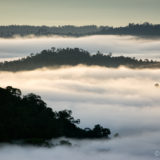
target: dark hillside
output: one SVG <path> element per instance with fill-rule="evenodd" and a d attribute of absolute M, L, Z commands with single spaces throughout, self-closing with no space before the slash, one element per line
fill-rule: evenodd
<path fill-rule="evenodd" d="M 86 51 L 78 48 L 74 48 L 74 49 L 70 48 L 62 49 L 57 49 L 53 48 L 49 50 L 44 50 L 38 54 L 34 55 L 33 53 L 32 55 L 18 60 L 12 61 L 7 62 L 7 61 L 0 63 L 0 70 L 3 71 L 11 71 L 16 72 L 14 71 L 32 70 L 45 67 L 59 67 L 65 65 L 73 66 L 81 64 L 88 65 L 88 66 L 95 65 L 107 67 L 111 67 L 116 68 L 120 66 L 125 66 L 131 68 L 158 68 L 160 67 L 160 63 L 158 62 L 146 60 L 138 60 L 134 58 L 126 57 L 122 56 L 116 57 L 112 56 L 111 54 L 105 55 L 99 52 L 97 54 L 93 55 Z"/>

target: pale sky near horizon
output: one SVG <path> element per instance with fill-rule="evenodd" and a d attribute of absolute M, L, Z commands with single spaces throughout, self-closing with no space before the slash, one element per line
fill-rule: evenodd
<path fill-rule="evenodd" d="M 148 22 L 156 24 L 160 23 L 160 0 L 0 0 L 0 25 L 20 24 L 21 25 L 25 24 L 30 25 L 47 25 L 51 26 L 58 25 L 91 25 L 93 24 L 98 25 L 121 26 L 126 25 L 131 22 L 138 23 Z"/>

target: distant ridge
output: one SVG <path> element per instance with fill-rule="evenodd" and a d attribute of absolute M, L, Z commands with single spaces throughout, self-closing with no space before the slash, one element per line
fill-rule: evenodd
<path fill-rule="evenodd" d="M 66 36 L 78 36 L 97 35 L 126 35 L 145 36 L 151 36 L 155 37 L 156 36 L 160 36 L 160 24 L 153 24 L 146 22 L 142 24 L 139 24 L 129 23 L 129 25 L 122 27 L 98 26 L 94 25 L 82 26 L 74 26 L 70 25 L 62 26 L 55 27 L 57 26 L 48 27 L 50 26 L 39 26 L 19 25 L 14 25 L 4 26 L 0 26 L 0 37 L 7 38 L 11 38 L 17 35 L 22 36 L 22 37 L 31 35 L 38 36 L 51 36 L 55 35 Z"/>
<path fill-rule="evenodd" d="M 127 57 L 121 56 L 117 57 L 113 57 L 111 53 L 107 55 L 102 54 L 98 50 L 97 54 L 93 55 L 92 55 L 88 52 L 82 49 L 76 48 L 59 48 L 57 49 L 53 47 L 49 50 L 44 50 L 37 54 L 32 54 L 26 58 L 22 58 L 18 60 L 1 62 L 0 65 L 0 70 L 3 71 L 10 71 L 14 72 L 28 70 L 33 70 L 45 67 L 51 68 L 52 67 L 58 67 L 66 65 L 69 66 L 75 66 L 81 64 L 89 66 L 96 65 L 100 66 L 116 68 L 122 66 L 128 67 L 131 68 L 160 68 L 160 62 L 149 60 L 148 59 L 144 60 L 138 60 L 134 58 Z"/>

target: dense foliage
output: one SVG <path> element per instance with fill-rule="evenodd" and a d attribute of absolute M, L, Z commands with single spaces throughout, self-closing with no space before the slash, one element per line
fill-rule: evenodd
<path fill-rule="evenodd" d="M 78 48 L 70 49 L 72 48 L 61 49 L 57 49 L 53 48 L 49 50 L 44 50 L 40 53 L 35 55 L 33 54 L 25 58 L 19 59 L 20 60 L 11 61 L 7 62 L 7 61 L 0 63 L 0 70 L 7 71 L 14 71 L 31 70 L 40 68 L 45 67 L 56 67 L 64 65 L 69 65 L 74 66 L 79 64 L 90 65 L 96 65 L 110 67 L 118 67 L 122 65 L 127 67 L 134 68 L 147 68 L 160 67 L 160 63 L 158 62 L 153 61 L 145 60 L 144 61 L 133 58 L 121 56 L 117 57 L 113 57 L 111 54 L 105 55 L 99 52 L 97 54 L 93 55 L 86 51 Z"/>
<path fill-rule="evenodd" d="M 63 136 L 73 138 L 108 138 L 109 134 L 110 134 L 110 130 L 99 125 L 95 125 L 94 129 L 85 128 L 87 129 L 82 129 L 77 126 L 80 122 L 80 120 L 76 120 L 71 116 L 72 112 L 69 110 L 65 110 L 57 112 L 52 111 L 41 98 L 41 97 L 32 93 L 22 97 L 20 89 L 12 88 L 13 87 L 9 86 L 5 88 L 0 88 L 0 142 L 9 142 L 15 140 L 36 139 L 49 139 Z"/>
<path fill-rule="evenodd" d="M 93 35 L 98 34 L 111 35 L 109 34 L 122 35 L 127 35 L 146 36 L 160 36 L 160 24 L 154 25 L 146 22 L 142 24 L 137 24 L 131 23 L 127 26 L 123 27 L 115 27 L 117 28 L 106 26 L 101 26 L 99 27 L 94 25 L 84 26 L 73 26 L 69 25 L 65 26 L 60 26 L 56 27 L 56 26 L 51 27 L 45 26 L 32 26 L 22 25 L 24 26 L 16 25 L 4 26 L 0 26 L 0 37 L 6 38 L 10 38 L 16 36 L 14 35 L 25 36 L 31 35 L 40 36 L 49 36 L 53 35 L 78 36 Z"/>

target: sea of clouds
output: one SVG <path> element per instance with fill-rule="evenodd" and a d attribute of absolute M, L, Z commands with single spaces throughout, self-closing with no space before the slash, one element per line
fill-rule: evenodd
<path fill-rule="evenodd" d="M 58 36 L 48 37 L 29 37 L 21 38 L 23 37 L 18 37 L 7 39 L 0 38 L 0 55 L 1 61 L 4 60 L 12 60 L 20 57 L 27 56 L 31 53 L 37 53 L 44 49 L 49 49 L 54 46 L 55 47 L 59 48 L 72 47 L 70 48 L 77 47 L 82 48 L 87 50 L 92 53 L 96 53 L 98 50 L 104 53 L 107 53 L 112 52 L 114 56 L 121 55 L 128 56 L 146 59 L 144 58 L 160 60 L 160 39 L 147 39 L 130 36 L 98 35 L 94 35 L 96 36 L 89 36 L 76 38 L 72 37 L 62 37 Z"/>
<path fill-rule="evenodd" d="M 69 140 L 74 144 L 73 147 L 66 147 L 46 148 L 26 147 L 2 145 L 0 148 L 0 159 L 5 160 L 13 159 L 24 160 L 49 160 L 53 159 L 64 160 L 64 159 L 77 160 L 104 160 L 108 159 L 117 160 L 141 160 L 160 159 L 160 129 L 159 125 L 160 119 L 160 87 L 155 87 L 155 83 L 160 83 L 160 69 L 130 69 L 122 67 L 117 69 L 108 68 L 104 67 L 79 65 L 75 67 L 65 67 L 49 69 L 45 68 L 31 71 L 11 73 L 13 72 L 0 72 L 0 86 L 3 87 L 10 85 L 21 89 L 24 94 L 32 92 L 40 95 L 45 102 L 54 110 L 72 109 L 74 118 L 80 118 L 81 122 L 80 127 L 92 127 L 98 123 L 111 129 L 112 133 L 111 138 L 113 134 L 118 132 L 121 136 L 118 138 L 112 138 L 112 140 L 95 140 L 91 141 L 87 140 L 83 141 Z"/>
<path fill-rule="evenodd" d="M 48 106 L 55 110 L 72 109 L 74 118 L 80 118 L 81 122 L 80 127 L 84 128 L 88 127 L 92 128 L 96 124 L 100 124 L 111 129 L 112 133 L 111 138 L 116 133 L 120 134 L 119 138 L 113 138 L 110 140 L 85 140 L 81 141 L 69 139 L 73 145 L 72 147 L 62 146 L 50 148 L 12 145 L 0 145 L 0 160 L 55 160 L 107 160 L 160 160 L 160 128 L 159 124 L 160 120 L 160 87 L 155 87 L 155 83 L 160 83 L 160 69 L 129 69 L 122 67 L 116 69 L 94 66 L 89 67 L 82 65 L 74 67 L 66 67 L 47 69 L 45 68 L 32 71 L 20 72 L 15 73 L 9 72 L 0 72 L 0 87 L 13 86 L 21 89 L 24 94 L 32 92 L 41 96 Z M 111 52 L 115 55 L 134 56 L 137 58 L 149 58 L 159 60 L 160 56 L 160 39 L 146 39 L 129 36 L 90 36 L 77 38 L 69 37 L 55 37 L 42 37 L 38 38 L 34 37 L 23 38 L 17 37 L 13 39 L 0 39 L 0 61 L 7 60 L 11 60 L 28 55 L 31 53 L 37 53 L 44 49 L 48 49 L 54 46 L 63 48 L 66 47 L 77 47 L 85 49 L 92 53 L 96 53 L 98 50 L 105 53 Z"/>

